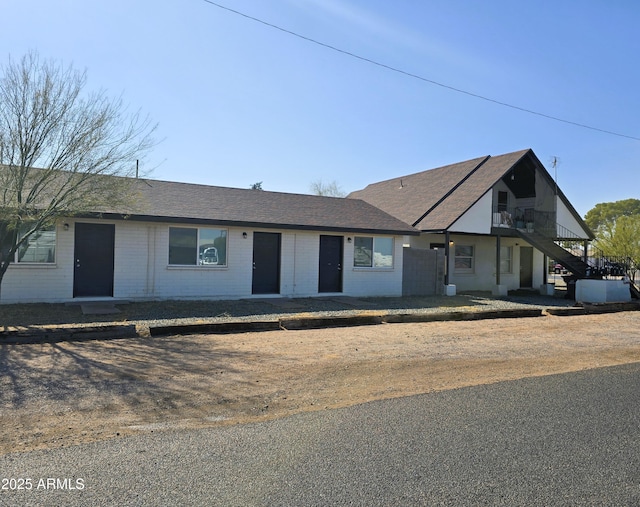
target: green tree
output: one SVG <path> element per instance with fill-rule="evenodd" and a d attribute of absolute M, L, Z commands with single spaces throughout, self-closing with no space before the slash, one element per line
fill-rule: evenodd
<path fill-rule="evenodd" d="M 137 113 L 128 114 L 121 100 L 110 100 L 103 91 L 85 94 L 86 74 L 52 61 L 41 61 L 36 53 L 29 53 L 17 62 L 11 59 L 0 70 L 0 285 L 9 265 L 19 256 L 25 253 L 30 239 L 53 227 L 63 217 L 115 208 L 122 204 L 131 204 L 134 197 L 130 178 L 118 178 L 113 176 L 135 176 L 136 164 L 154 144 L 152 136 L 155 126 Z"/>
<path fill-rule="evenodd" d="M 596 204 L 597 205 L 586 213 L 585 218 L 585 222 L 596 235 L 600 229 L 605 226 L 609 227 L 613 226 L 619 217 L 628 216 L 640 215 L 640 200 L 631 198 L 623 200 Z"/>
<path fill-rule="evenodd" d="M 634 281 L 637 270 L 640 269 L 640 214 L 630 216 L 620 216 L 613 222 L 606 222 L 599 228 L 596 240 L 595 245 L 602 250 L 605 256 L 610 257 L 619 257 L 631 260 L 631 275 Z"/>

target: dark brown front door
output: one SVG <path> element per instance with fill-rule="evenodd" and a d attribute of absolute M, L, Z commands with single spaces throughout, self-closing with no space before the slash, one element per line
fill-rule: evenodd
<path fill-rule="evenodd" d="M 253 239 L 253 266 L 252 289 L 252 294 L 278 294 L 280 291 L 280 261 L 281 235 L 277 233 L 254 232 Z"/>
<path fill-rule="evenodd" d="M 342 274 L 343 252 L 343 236 L 336 236 L 320 235 L 319 265 L 319 281 L 318 292 L 342 292 Z"/>
<path fill-rule="evenodd" d="M 520 247 L 520 288 L 532 288 L 533 284 L 533 247 Z"/>
<path fill-rule="evenodd" d="M 114 253 L 115 225 L 111 224 L 75 223 L 74 259 L 74 284 L 73 297 L 90 297 L 113 296 L 114 278 Z"/>

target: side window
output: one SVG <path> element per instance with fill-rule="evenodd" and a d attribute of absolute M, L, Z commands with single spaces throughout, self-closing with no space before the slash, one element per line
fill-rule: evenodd
<path fill-rule="evenodd" d="M 354 267 L 373 267 L 373 237 L 355 237 L 354 258 Z"/>
<path fill-rule="evenodd" d="M 189 228 L 169 227 L 169 265 L 196 265 L 197 261 L 197 234 L 198 230 L 194 228 Z"/>
<path fill-rule="evenodd" d="M 226 266 L 227 260 L 227 229 L 221 229 L 199 228 L 169 227 L 169 265 L 190 266 Z"/>
<path fill-rule="evenodd" d="M 455 271 L 461 273 L 472 273 L 474 269 L 474 247 L 470 245 L 455 245 L 455 262 L 454 260 Z"/>
<path fill-rule="evenodd" d="M 393 253 L 394 245 L 393 238 L 385 237 L 376 237 L 374 240 L 374 267 L 389 268 L 393 268 Z"/>
<path fill-rule="evenodd" d="M 394 239 L 389 237 L 356 237 L 354 247 L 354 267 L 393 268 Z"/>
<path fill-rule="evenodd" d="M 506 273 L 504 274 L 512 273 L 512 256 L 513 248 L 509 246 L 500 246 L 500 273 Z"/>
<path fill-rule="evenodd" d="M 55 263 L 56 243 L 56 228 L 53 226 L 48 228 L 36 231 L 28 238 L 26 243 L 19 248 L 16 255 L 16 261 L 19 263 Z M 27 232 L 27 228 L 23 228 L 18 232 L 20 239 Z"/>
<path fill-rule="evenodd" d="M 226 266 L 227 236 L 227 231 L 218 229 L 200 229 L 198 248 L 198 263 L 201 265 L 211 265 Z"/>

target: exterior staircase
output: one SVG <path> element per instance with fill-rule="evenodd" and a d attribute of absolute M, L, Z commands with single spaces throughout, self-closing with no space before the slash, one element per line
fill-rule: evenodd
<path fill-rule="evenodd" d="M 558 263 L 578 278 L 603 278 L 600 276 L 593 274 L 591 266 L 579 257 L 572 254 L 568 251 L 560 246 L 552 239 L 536 232 L 529 232 L 526 230 L 516 229 L 517 235 Z"/>
<path fill-rule="evenodd" d="M 562 241 L 582 243 L 586 240 L 556 222 L 556 213 L 545 212 L 522 208 L 502 209 L 498 207 L 493 209 L 493 228 L 509 228 L 519 237 L 565 268 L 571 274 L 564 278 L 567 282 L 582 279 L 602 279 L 606 277 L 624 277 L 633 298 L 640 299 L 640 288 L 629 280 L 632 269 L 638 270 L 638 266 L 634 266 L 632 259 L 621 257 L 609 257 L 597 249 L 591 249 L 591 256 L 585 257 L 575 255 L 557 242 Z"/>
<path fill-rule="evenodd" d="M 598 265 L 591 265 L 584 261 L 581 257 L 574 255 L 570 252 L 556 243 L 552 238 L 536 232 L 523 229 L 515 229 L 518 236 L 551 258 L 557 263 L 562 265 L 568 272 L 572 273 L 572 279 L 601 279 L 606 275 L 622 276 L 628 273 L 628 267 L 616 262 L 613 262 L 606 258 L 602 257 Z M 640 290 L 633 282 L 629 282 L 629 288 L 631 295 L 634 299 L 640 299 Z"/>

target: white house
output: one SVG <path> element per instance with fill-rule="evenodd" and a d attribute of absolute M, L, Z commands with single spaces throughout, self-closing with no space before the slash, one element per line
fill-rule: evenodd
<path fill-rule="evenodd" d="M 546 283 L 547 259 L 551 257 L 577 276 L 586 276 L 589 268 L 585 260 L 575 256 L 558 246 L 554 241 L 563 240 L 586 242 L 595 237 L 532 151 L 528 149 L 495 157 L 488 156 L 372 184 L 362 190 L 351 193 L 349 197 L 362 199 L 421 231 L 420 235 L 411 237 L 407 245 L 416 249 L 444 249 L 446 262 L 444 282 L 448 289 L 492 291 L 505 296 L 507 291 L 522 288 L 537 288 Z"/>
<path fill-rule="evenodd" d="M 298 297 L 330 295 L 373 296 L 398 296 L 402 294 L 402 260 L 403 238 L 419 234 L 416 229 L 361 200 L 238 189 L 150 180 L 133 180 L 138 198 L 130 209 L 99 210 L 94 214 L 73 217 L 60 221 L 55 228 L 34 235 L 7 272 L 2 285 L 2 303 L 25 302 L 67 302 L 84 298 L 122 298 L 128 300 L 230 298 L 277 296 Z"/>

